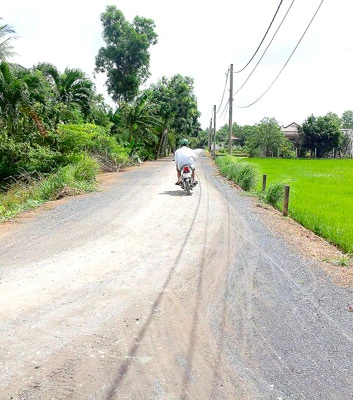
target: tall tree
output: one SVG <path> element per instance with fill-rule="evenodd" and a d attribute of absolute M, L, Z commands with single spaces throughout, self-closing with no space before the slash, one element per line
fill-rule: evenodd
<path fill-rule="evenodd" d="M 341 120 L 342 120 L 342 128 L 347 129 L 353 129 L 353 112 L 352 110 L 348 110 L 344 112 L 343 112 Z"/>
<path fill-rule="evenodd" d="M 260 155 L 267 156 L 277 156 L 278 152 L 283 144 L 286 140 L 278 122 L 275 118 L 263 118 L 257 126 L 256 131 L 251 135 L 247 138 L 246 144 L 249 149 L 251 153 L 258 149 L 260 150 Z"/>
<path fill-rule="evenodd" d="M 200 129 L 200 125 L 198 121 L 200 114 L 198 110 L 197 99 L 193 92 L 194 86 L 192 78 L 177 74 L 169 78 L 163 77 L 155 84 L 151 85 L 150 90 L 152 102 L 156 104 L 156 111 L 158 116 L 162 122 L 162 126 L 157 153 L 157 157 L 164 153 L 168 144 L 174 148 L 181 137 L 198 137 Z"/>
<path fill-rule="evenodd" d="M 325 116 L 316 117 L 313 115 L 309 116 L 304 122 L 302 126 L 303 132 L 303 146 L 314 153 L 316 148 L 316 156 L 320 158 L 324 156 L 333 149 L 338 147 L 342 138 L 341 125 L 341 120 L 335 113 L 329 113 Z"/>
<path fill-rule="evenodd" d="M 137 16 L 134 19 L 132 23 L 128 22 L 121 11 L 114 6 L 108 6 L 105 12 L 101 15 L 101 19 L 103 26 L 103 38 L 107 46 L 100 49 L 96 58 L 96 65 L 95 72 L 107 73 L 107 90 L 113 100 L 119 103 L 122 101 L 132 101 L 137 94 L 140 86 L 150 77 L 149 70 L 150 57 L 149 50 L 150 46 L 157 43 L 157 35 L 154 31 L 155 26 L 153 20 Z"/>
<path fill-rule="evenodd" d="M 8 60 L 8 58 L 12 57 L 14 54 L 13 47 L 11 43 L 12 40 L 16 39 L 15 32 L 15 30 L 10 26 L 6 24 L 1 24 L 0 27 L 0 62 L 3 62 Z M 1 18 L 0 18 L 1 21 L 3 19 Z"/>

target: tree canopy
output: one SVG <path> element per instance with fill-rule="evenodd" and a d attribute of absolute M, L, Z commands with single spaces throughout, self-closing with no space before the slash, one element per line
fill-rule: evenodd
<path fill-rule="evenodd" d="M 278 122 L 275 118 L 269 118 L 267 117 L 262 119 L 257 126 L 255 131 L 254 129 L 249 135 L 246 140 L 246 144 L 251 154 L 255 154 L 258 150 L 260 155 L 265 156 L 277 156 L 281 150 L 283 145 L 288 142 L 283 133 Z"/>
<path fill-rule="evenodd" d="M 108 74 L 106 83 L 108 92 L 114 101 L 118 103 L 122 101 L 132 101 L 138 92 L 140 85 L 144 83 L 150 75 L 149 70 L 150 57 L 149 50 L 150 46 L 157 44 L 157 35 L 154 31 L 155 26 L 153 20 L 137 16 L 134 19 L 132 23 L 128 22 L 121 11 L 114 6 L 107 6 L 106 10 L 101 16 L 101 21 L 103 25 L 103 36 L 106 46 L 100 49 L 96 58 L 96 66 L 95 71 Z"/>
<path fill-rule="evenodd" d="M 316 151 L 316 157 L 324 157 L 326 154 L 339 146 L 342 135 L 341 128 L 341 120 L 335 113 L 329 113 L 325 116 L 315 117 L 313 114 L 306 119 L 302 125 L 303 133 L 303 145 L 313 153 Z"/>
<path fill-rule="evenodd" d="M 168 133 L 171 147 L 175 147 L 179 140 L 183 137 L 197 137 L 200 130 L 200 125 L 198 121 L 200 114 L 198 110 L 197 100 L 194 94 L 194 83 L 192 78 L 178 74 L 170 78 L 162 77 L 156 84 L 152 84 L 148 90 L 151 97 L 151 101 L 156 105 L 156 112 L 162 123 L 161 126 L 162 132 L 160 137 L 158 155 L 162 153 L 168 141 Z"/>
<path fill-rule="evenodd" d="M 341 120 L 342 120 L 342 128 L 347 129 L 353 129 L 353 112 L 352 110 L 348 110 L 344 112 L 343 112 Z"/>

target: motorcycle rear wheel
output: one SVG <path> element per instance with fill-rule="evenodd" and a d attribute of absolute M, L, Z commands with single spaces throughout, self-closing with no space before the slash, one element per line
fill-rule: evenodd
<path fill-rule="evenodd" d="M 190 195 L 191 194 L 190 183 L 188 180 L 186 181 L 185 182 L 185 189 L 187 193 L 187 195 Z"/>

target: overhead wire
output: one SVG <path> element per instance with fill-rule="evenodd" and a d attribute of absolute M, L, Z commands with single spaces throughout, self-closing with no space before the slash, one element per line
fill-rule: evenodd
<path fill-rule="evenodd" d="M 264 51 L 262 55 L 253 69 L 247 78 L 243 83 L 237 90 L 233 95 L 234 96 L 241 91 L 241 90 L 246 84 L 249 80 L 255 71 L 265 55 L 267 51 L 271 45 L 281 27 L 290 11 L 293 5 L 295 0 L 292 0 L 292 1 L 289 7 L 280 24 L 272 37 L 272 38 L 268 45 Z"/>
<path fill-rule="evenodd" d="M 276 17 L 283 2 L 283 0 L 281 0 L 277 9 L 267 30 L 259 45 L 254 53 L 246 65 L 241 69 L 232 73 L 236 74 L 242 72 L 251 62 L 256 55 L 263 43 L 274 21 Z"/>
<path fill-rule="evenodd" d="M 236 105 L 237 108 L 247 108 L 255 104 L 264 97 L 267 93 L 272 87 L 282 73 L 285 68 L 288 64 L 302 40 L 307 32 L 312 23 L 320 9 L 324 1 L 325 0 L 321 0 L 320 4 L 319 5 L 309 23 L 301 37 L 284 65 L 276 77 L 271 84 L 260 97 L 251 103 L 246 106 L 240 106 Z"/>
<path fill-rule="evenodd" d="M 220 116 L 219 117 L 219 118 L 223 118 L 221 117 L 228 111 L 229 105 L 229 100 L 228 100 Z"/>
<path fill-rule="evenodd" d="M 224 88 L 222 97 L 221 102 L 218 108 L 217 115 L 223 103 L 225 93 L 227 85 L 229 74 L 229 67 L 226 74 L 226 79 Z"/>

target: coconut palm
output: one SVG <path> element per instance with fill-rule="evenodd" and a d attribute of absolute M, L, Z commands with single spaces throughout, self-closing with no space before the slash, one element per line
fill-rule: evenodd
<path fill-rule="evenodd" d="M 16 133 L 16 126 L 22 117 L 25 115 L 33 120 L 41 134 L 45 136 L 45 129 L 37 110 L 39 104 L 44 104 L 45 100 L 43 82 L 40 75 L 34 71 L 29 70 L 22 67 L 4 62 L 0 62 L 0 118 L 5 126 L 9 136 L 14 136 Z"/>
<path fill-rule="evenodd" d="M 142 142 L 150 144 L 157 142 L 158 138 L 155 132 L 156 128 L 161 125 L 160 119 L 156 117 L 156 112 L 155 105 L 151 103 L 147 93 L 142 92 L 130 103 L 122 102 L 117 112 L 120 116 L 121 124 L 128 132 L 127 140 L 130 142 L 133 140 L 137 142 Z"/>
<path fill-rule="evenodd" d="M 1 24 L 0 27 L 0 62 L 6 61 L 6 60 L 14 55 L 13 48 L 11 41 L 16 38 L 14 29 L 10 26 L 6 24 Z M 0 18 L 1 21 L 3 19 L 1 18 Z"/>
<path fill-rule="evenodd" d="M 74 106 L 72 107 L 78 106 L 86 118 L 90 111 L 92 98 L 94 94 L 94 83 L 88 78 L 84 72 L 79 69 L 72 69 L 66 68 L 62 75 L 54 65 L 47 63 L 40 63 L 35 67 L 40 70 L 51 84 L 56 97 L 57 102 L 63 104 L 68 107 Z"/>

